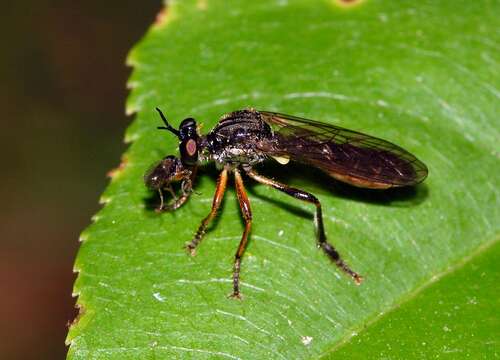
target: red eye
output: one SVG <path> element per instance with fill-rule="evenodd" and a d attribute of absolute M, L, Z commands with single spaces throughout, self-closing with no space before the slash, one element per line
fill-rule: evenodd
<path fill-rule="evenodd" d="M 195 140 L 191 139 L 187 141 L 186 146 L 186 151 L 189 156 L 193 156 L 196 153 L 197 149 L 197 145 Z"/>

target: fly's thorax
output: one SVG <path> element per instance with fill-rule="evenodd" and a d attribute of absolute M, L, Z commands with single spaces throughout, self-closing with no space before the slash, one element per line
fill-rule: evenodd
<path fill-rule="evenodd" d="M 259 148 L 258 144 L 264 140 L 272 138 L 272 131 L 268 124 L 264 122 L 260 114 L 254 110 L 241 110 L 227 114 L 221 118 L 219 122 L 216 126 L 206 137 L 207 147 L 211 156 L 219 165 L 228 164 L 255 164 L 261 162 L 267 158 Z"/>
<path fill-rule="evenodd" d="M 260 163 L 267 159 L 268 156 L 254 148 L 234 147 L 228 146 L 220 149 L 219 151 L 212 153 L 212 159 L 215 161 L 218 168 L 221 168 L 227 165 L 236 167 L 240 165 L 254 165 Z"/>
<path fill-rule="evenodd" d="M 255 142 L 265 138 L 272 138 L 272 132 L 270 126 L 262 120 L 261 114 L 254 110 L 240 110 L 225 115 L 221 118 L 216 126 L 207 136 L 210 137 L 221 146 L 228 146 L 235 145 L 239 143 L 247 144 L 250 142 Z"/>
<path fill-rule="evenodd" d="M 231 133 L 214 133 L 212 138 L 211 147 L 211 156 L 218 164 L 255 164 L 261 162 L 266 159 L 266 155 L 259 149 L 258 145 L 261 141 L 262 134 L 244 127 L 237 128 L 235 127 Z"/>

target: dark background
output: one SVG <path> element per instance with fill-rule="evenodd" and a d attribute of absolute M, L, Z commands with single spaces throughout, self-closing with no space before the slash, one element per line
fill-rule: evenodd
<path fill-rule="evenodd" d="M 12 1 L 4 4 L 0 32 L 1 45 L 0 62 L 0 105 L 1 109 L 0 154 L 1 167 L 0 190 L 0 359 L 64 359 L 67 350 L 64 344 L 68 323 L 75 315 L 72 286 L 75 276 L 71 269 L 78 249 L 78 234 L 89 224 L 91 216 L 99 209 L 98 198 L 107 183 L 106 172 L 119 164 L 120 155 L 126 148 L 122 141 L 124 130 L 131 120 L 124 115 L 124 104 L 127 94 L 125 86 L 130 69 L 125 66 L 126 53 L 145 33 L 161 7 L 161 0 L 133 1 Z"/>

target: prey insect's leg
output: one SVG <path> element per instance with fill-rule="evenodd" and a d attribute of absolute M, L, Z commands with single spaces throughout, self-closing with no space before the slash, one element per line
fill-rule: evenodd
<path fill-rule="evenodd" d="M 171 187 L 170 188 L 171 193 L 174 200 L 174 202 L 164 207 L 164 211 L 173 211 L 181 207 L 187 200 L 193 191 L 192 189 L 192 185 L 196 176 L 197 168 L 198 167 L 194 167 L 191 176 L 187 179 L 183 180 L 182 185 L 182 194 L 177 198 Z M 162 201 L 163 204 L 163 198 Z"/>
<path fill-rule="evenodd" d="M 192 254 L 190 255 L 195 255 L 195 250 L 197 246 L 201 241 L 206 231 L 208 225 L 213 218 L 214 218 L 221 203 L 226 189 L 228 173 L 228 169 L 224 169 L 220 174 L 217 183 L 216 191 L 214 196 L 211 210 L 208 216 L 203 220 L 196 233 L 192 241 L 186 245 L 187 250 Z"/>
<path fill-rule="evenodd" d="M 165 205 L 164 199 L 163 192 L 161 188 L 159 188 L 158 191 L 160 199 L 160 205 L 157 209 L 156 207 L 156 212 L 160 213 L 165 211 L 169 211 L 170 209 L 170 205 Z M 168 186 L 164 187 L 163 191 L 164 190 L 168 191 L 176 203 L 177 199 L 178 200 L 176 195 L 170 184 Z"/>
<path fill-rule="evenodd" d="M 180 195 L 182 196 L 176 197 L 174 198 L 174 202 L 168 205 L 164 206 L 163 210 L 166 211 L 173 211 L 177 209 L 183 205 L 187 200 L 189 197 L 190 193 L 186 192 L 184 192 Z"/>
<path fill-rule="evenodd" d="M 347 274 L 352 277 L 356 284 L 360 284 L 363 280 L 361 276 L 349 268 L 349 267 L 342 259 L 339 254 L 331 244 L 327 241 L 323 224 L 321 204 L 315 196 L 309 193 L 286 185 L 263 176 L 259 174 L 252 169 L 245 169 L 248 175 L 255 180 L 259 182 L 277 189 L 300 200 L 312 203 L 316 206 L 316 210 L 314 218 L 315 227 L 318 244 L 323 250 L 338 267 Z"/>
<path fill-rule="evenodd" d="M 164 199 L 163 192 L 161 188 L 159 188 L 158 191 L 160 199 L 160 205 L 154 210 L 158 213 L 160 213 L 166 211 L 174 210 L 179 207 L 174 208 L 173 210 L 172 205 L 165 205 Z M 176 195 L 170 184 L 167 186 L 162 189 L 168 191 L 174 200 L 174 204 L 178 202 L 179 200 Z"/>
<path fill-rule="evenodd" d="M 245 228 L 237 251 L 235 255 L 234 267 L 233 274 L 233 292 L 230 297 L 241 299 L 241 296 L 239 288 L 239 279 L 240 273 L 241 259 L 245 250 L 248 240 L 248 236 L 251 228 L 252 216 L 250 207 L 250 203 L 248 197 L 246 193 L 241 175 L 238 169 L 234 169 L 235 179 L 235 184 L 237 196 L 244 220 L 245 220 Z"/>
<path fill-rule="evenodd" d="M 164 209 L 164 200 L 163 193 L 160 187 L 158 190 L 158 191 L 160 199 L 161 203 L 160 201 L 160 205 L 157 209 L 156 207 L 156 212 L 162 212 Z"/>

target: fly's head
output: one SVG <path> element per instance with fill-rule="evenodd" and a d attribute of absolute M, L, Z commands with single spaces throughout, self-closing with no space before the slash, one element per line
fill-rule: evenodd
<path fill-rule="evenodd" d="M 199 158 L 199 138 L 196 121 L 192 118 L 188 118 L 182 121 L 178 130 L 170 125 L 160 109 L 156 108 L 166 126 L 157 127 L 159 129 L 166 130 L 174 134 L 179 140 L 180 159 L 172 155 L 166 157 L 149 169 L 144 176 L 144 182 L 149 189 L 158 191 L 161 201 L 158 211 L 171 210 L 175 210 L 184 204 L 192 191 L 192 184 Z M 167 190 L 171 195 L 173 200 L 167 204 L 164 203 L 163 190 Z M 174 188 L 179 189 L 175 183 L 180 183 L 180 192 L 179 196 Z"/>
<path fill-rule="evenodd" d="M 182 121 L 178 129 L 173 128 L 168 122 L 166 118 L 159 108 L 155 109 L 158 111 L 165 125 L 166 126 L 158 127 L 158 129 L 168 130 L 178 137 L 179 141 L 179 147 L 182 163 L 186 166 L 194 166 L 198 164 L 199 144 L 198 145 L 199 136 L 197 130 L 197 124 L 194 118 L 187 118 Z"/>

